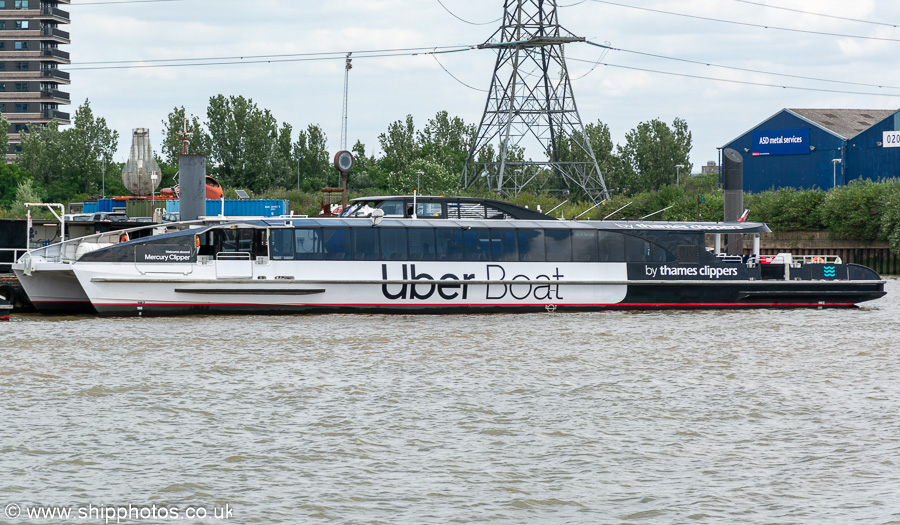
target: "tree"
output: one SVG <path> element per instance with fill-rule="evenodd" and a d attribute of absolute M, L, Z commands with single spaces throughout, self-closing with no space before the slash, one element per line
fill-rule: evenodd
<path fill-rule="evenodd" d="M 305 131 L 300 130 L 297 141 L 294 145 L 294 158 L 298 160 L 301 169 L 302 189 L 309 192 L 319 192 L 324 186 L 337 186 L 337 171 L 331 168 L 330 157 L 327 145 L 327 138 L 323 130 L 317 125 L 310 124 Z"/>
<path fill-rule="evenodd" d="M 423 130 L 418 133 L 418 149 L 420 157 L 443 167 L 447 172 L 458 176 L 462 173 L 475 133 L 474 125 L 468 125 L 459 117 L 449 118 L 447 111 L 440 111 L 428 122 Z"/>
<path fill-rule="evenodd" d="M 24 169 L 16 164 L 8 164 L 3 161 L 0 165 L 0 208 L 10 209 L 15 199 L 17 190 L 19 185 L 27 180 L 31 181 Z"/>
<path fill-rule="evenodd" d="M 671 128 L 665 123 L 657 119 L 641 123 L 626 135 L 626 145 L 618 147 L 618 156 L 623 164 L 622 181 L 617 181 L 631 193 L 658 189 L 664 185 L 674 183 L 676 179 L 676 165 L 683 165 L 686 173 L 690 173 L 691 167 L 689 156 L 692 145 L 692 136 L 684 120 L 676 117 Z"/>
<path fill-rule="evenodd" d="M 56 118 L 44 126 L 34 126 L 29 133 L 23 133 L 22 149 L 18 161 L 31 172 L 35 182 L 47 191 L 49 200 L 62 201 L 81 195 L 92 196 L 99 193 L 103 170 L 103 160 L 109 161 L 118 143 L 118 132 L 110 130 L 104 118 L 95 118 L 87 99 L 75 113 L 72 128 L 60 132 Z"/>
<path fill-rule="evenodd" d="M 9 123 L 0 113 L 0 146 L 4 155 L 9 151 L 9 138 L 8 133 Z"/>
<path fill-rule="evenodd" d="M 165 138 L 161 148 L 165 163 L 172 166 L 177 166 L 180 157 L 183 153 L 184 147 L 181 134 L 186 130 L 193 135 L 188 138 L 188 153 L 192 155 L 203 155 L 209 157 L 210 143 L 210 136 L 201 125 L 199 117 L 192 115 L 188 118 L 184 106 L 174 108 L 172 112 L 168 114 L 167 120 L 162 121 L 165 131 Z"/>
<path fill-rule="evenodd" d="M 416 141 L 416 133 L 412 115 L 407 115 L 405 121 L 395 121 L 389 125 L 387 133 L 380 134 L 378 139 L 384 154 L 383 161 L 385 169 L 390 172 L 398 173 L 406 171 L 413 162 L 419 158 L 420 154 L 419 147 Z"/>
<path fill-rule="evenodd" d="M 102 175 L 104 160 L 109 161 L 117 148 L 119 137 L 118 131 L 110 130 L 104 118 L 95 118 L 88 99 L 76 111 L 73 119 L 74 127 L 63 132 L 63 149 L 66 155 L 64 175 L 79 188 L 81 192 L 88 194 L 95 194 L 99 188 Z"/>
<path fill-rule="evenodd" d="M 290 127 L 286 124 L 279 130 L 276 120 L 268 109 L 259 109 L 253 101 L 240 96 L 226 97 L 219 95 L 211 98 L 207 112 L 207 127 L 211 138 L 210 155 L 214 166 L 213 170 L 223 184 L 247 188 L 257 193 L 261 193 L 268 189 L 277 181 L 285 181 L 292 162 L 284 154 L 283 141 L 278 138 L 284 135 L 290 136 Z"/>

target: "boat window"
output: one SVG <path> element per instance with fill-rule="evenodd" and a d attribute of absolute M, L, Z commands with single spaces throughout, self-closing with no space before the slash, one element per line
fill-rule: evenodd
<path fill-rule="evenodd" d="M 323 254 L 321 229 L 317 228 L 297 228 L 293 230 L 293 242 L 295 253 L 294 258 L 298 260 L 315 260 L 322 259 Z"/>
<path fill-rule="evenodd" d="M 264 240 L 265 236 L 265 230 L 243 229 L 220 229 L 213 231 L 213 253 L 247 253 L 254 257 L 258 255 L 265 255 L 267 252 Z"/>
<path fill-rule="evenodd" d="M 402 201 L 384 201 L 377 206 L 384 211 L 386 217 L 404 217 L 405 213 L 404 206 Z"/>
<path fill-rule="evenodd" d="M 427 202 L 417 202 L 416 208 L 418 217 L 427 218 L 443 218 L 443 212 L 441 203 Z"/>
<path fill-rule="evenodd" d="M 507 262 L 518 261 L 518 253 L 516 239 L 516 230 L 496 229 L 491 231 L 491 252 L 492 260 L 498 262 Z"/>
<path fill-rule="evenodd" d="M 412 228 L 408 230 L 409 252 L 409 256 L 410 260 L 436 260 L 435 247 L 435 230 L 432 228 Z"/>
<path fill-rule="evenodd" d="M 600 262 L 621 262 L 625 261 L 625 237 L 623 234 L 616 232 L 598 231 L 599 259 Z"/>
<path fill-rule="evenodd" d="M 293 244 L 294 230 L 286 229 L 273 229 L 270 235 L 271 258 L 274 260 L 290 260 L 294 259 L 294 248 Z"/>
<path fill-rule="evenodd" d="M 527 230 L 523 229 L 518 231 L 519 260 L 525 262 L 542 262 L 546 260 L 545 255 L 544 230 Z"/>
<path fill-rule="evenodd" d="M 380 258 L 378 238 L 379 230 L 375 228 L 352 228 L 353 248 L 353 258 L 356 260 L 379 260 Z"/>
<path fill-rule="evenodd" d="M 576 262 L 595 262 L 599 261 L 598 250 L 597 231 L 593 230 L 573 230 L 572 233 L 573 260 Z"/>
<path fill-rule="evenodd" d="M 627 262 L 670 262 L 675 260 L 674 255 L 655 243 L 629 235 L 626 235 L 625 249 Z"/>
<path fill-rule="evenodd" d="M 549 262 L 571 262 L 572 258 L 571 230 L 557 230 L 549 229 L 545 231 L 546 253 L 546 260 Z"/>
<path fill-rule="evenodd" d="M 462 231 L 457 229 L 437 229 L 435 232 L 435 241 L 437 260 L 442 261 L 457 261 L 462 260 Z"/>
<path fill-rule="evenodd" d="M 486 261 L 490 260 L 490 230 L 484 229 L 470 229 L 463 232 L 463 260 L 470 261 Z"/>
<path fill-rule="evenodd" d="M 380 229 L 381 251 L 382 259 L 391 261 L 398 260 L 406 260 L 409 258 L 407 252 L 407 230 L 400 228 L 386 228 Z"/>
<path fill-rule="evenodd" d="M 350 249 L 350 237 L 349 228 L 322 228 L 322 241 L 325 260 L 338 260 L 349 259 Z"/>

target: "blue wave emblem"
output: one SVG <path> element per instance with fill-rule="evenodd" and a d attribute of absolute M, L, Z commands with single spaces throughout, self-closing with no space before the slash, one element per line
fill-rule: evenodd
<path fill-rule="evenodd" d="M 834 266 L 824 266 L 823 269 L 824 273 L 824 277 L 829 278 L 835 278 L 836 276 L 836 267 Z"/>

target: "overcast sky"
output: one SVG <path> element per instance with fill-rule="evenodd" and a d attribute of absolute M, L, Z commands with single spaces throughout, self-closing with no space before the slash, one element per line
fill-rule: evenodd
<path fill-rule="evenodd" d="M 477 125 L 483 111 L 496 55 L 492 50 L 478 50 L 437 55 L 442 65 L 468 88 L 449 75 L 431 55 L 363 58 L 361 51 L 475 45 L 485 42 L 498 28 L 504 1 L 441 0 L 405 0 L 179 0 L 124 3 L 73 0 L 65 9 L 71 12 L 72 44 L 63 48 L 72 53 L 71 113 L 88 98 L 95 113 L 121 134 L 118 161 L 125 161 L 134 127 L 150 127 L 155 149 L 162 143 L 162 122 L 176 106 L 204 119 L 209 98 L 218 94 L 247 96 L 296 131 L 314 123 L 325 129 L 332 152 L 340 148 L 344 71 L 343 52 L 356 51 L 350 78 L 348 146 L 361 139 L 370 154 L 380 154 L 377 137 L 392 122 L 412 114 L 419 129 L 441 109 Z M 718 159 L 717 149 L 784 107 L 900 109 L 900 27 L 900 3 L 895 0 L 620 0 L 614 3 L 591 0 L 560 0 L 559 23 L 576 35 L 620 49 L 607 54 L 597 66 L 604 50 L 584 44 L 568 44 L 565 53 L 583 123 L 608 123 L 615 142 L 622 143 L 627 132 L 646 120 L 684 118 L 693 134 L 692 161 L 695 173 L 708 161 Z M 281 61 L 227 65 L 141 68 L 83 69 L 112 66 L 96 62 L 176 60 L 334 52 L 339 60 Z"/>

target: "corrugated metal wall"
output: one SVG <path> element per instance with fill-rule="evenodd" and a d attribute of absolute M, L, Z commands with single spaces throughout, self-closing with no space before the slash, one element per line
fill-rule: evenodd
<path fill-rule="evenodd" d="M 783 109 L 778 114 L 763 122 L 726 146 L 735 149 L 744 156 L 744 167 L 743 186 L 745 192 L 758 192 L 787 187 L 802 189 L 809 189 L 813 188 L 828 189 L 833 186 L 834 170 L 833 159 L 843 157 L 843 139 Z M 808 154 L 786 155 L 754 156 L 753 131 L 759 129 L 767 130 L 809 128 L 811 150 Z M 837 167 L 837 185 L 844 184 L 842 170 L 845 160 Z"/>

